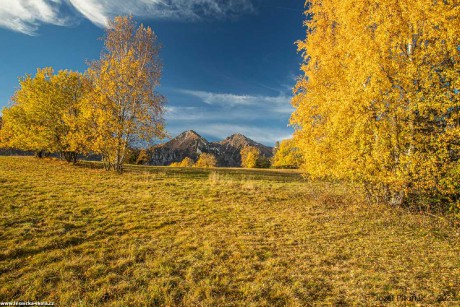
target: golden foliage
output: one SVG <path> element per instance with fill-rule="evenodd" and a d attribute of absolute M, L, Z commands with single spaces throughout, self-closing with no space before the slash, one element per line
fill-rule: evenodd
<path fill-rule="evenodd" d="M 303 159 L 302 154 L 299 148 L 297 148 L 293 139 L 287 139 L 282 141 L 275 149 L 275 152 L 272 163 L 272 166 L 276 168 L 299 168 L 302 164 Z"/>
<path fill-rule="evenodd" d="M 139 154 L 136 160 L 136 164 L 138 165 L 142 165 L 148 163 L 149 159 L 149 154 L 148 156 L 147 150 L 143 149 L 142 148 L 139 152 Z"/>
<path fill-rule="evenodd" d="M 324 177 L 353 180 L 365 183 L 372 195 L 379 195 L 393 203 L 401 203 L 416 196 L 421 200 L 439 199 L 454 200 L 459 194 L 459 174 L 458 169 L 460 120 L 459 113 L 460 65 L 459 61 L 460 7 L 455 2 L 412 0 L 357 1 L 345 0 L 308 1 L 307 17 L 307 38 L 297 43 L 299 50 L 304 52 L 303 75 L 298 81 L 292 103 L 296 109 L 291 118 L 292 125 L 296 128 L 295 139 L 307 162 L 302 168 L 312 177 Z"/>
<path fill-rule="evenodd" d="M 202 153 L 197 161 L 194 166 L 197 167 L 203 168 L 216 167 L 217 165 L 217 160 L 215 156 L 211 154 L 207 153 Z"/>
<path fill-rule="evenodd" d="M 194 166 L 194 162 L 191 158 L 187 157 L 186 157 L 181 161 L 179 166 L 182 167 L 192 167 Z"/>
<path fill-rule="evenodd" d="M 139 26 L 136 31 L 136 25 L 131 17 L 116 17 L 109 25 L 104 43 L 105 47 L 99 60 L 92 63 L 88 70 L 88 74 L 93 84 L 93 92 L 86 97 L 85 109 L 92 128 L 91 149 L 95 152 L 102 154 L 106 168 L 121 171 L 129 145 L 139 139 L 149 141 L 155 138 L 163 138 L 165 134 L 163 116 L 165 99 L 155 91 L 161 76 L 162 67 L 159 57 L 160 46 L 154 33 L 150 27 Z"/>
<path fill-rule="evenodd" d="M 260 157 L 260 151 L 258 148 L 251 146 L 247 146 L 240 150 L 241 158 L 241 166 L 244 168 L 255 168 L 257 167 L 257 163 Z"/>
<path fill-rule="evenodd" d="M 1 140 L 2 146 L 33 151 L 38 153 L 49 152 L 73 153 L 74 160 L 76 157 L 76 152 L 85 152 L 85 144 L 78 136 L 79 129 L 77 124 L 80 116 L 80 106 L 82 98 L 87 90 L 87 80 L 79 73 L 66 70 L 54 74 L 54 70 L 49 67 L 42 69 L 38 69 L 35 76 L 27 75 L 19 80 L 19 88 L 12 98 L 12 105 L 3 110 L 3 116 L 4 124 L 1 130 Z"/>

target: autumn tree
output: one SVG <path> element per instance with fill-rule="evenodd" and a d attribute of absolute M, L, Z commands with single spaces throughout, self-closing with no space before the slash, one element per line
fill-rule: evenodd
<path fill-rule="evenodd" d="M 191 158 L 187 157 L 186 157 L 180 162 L 179 166 L 182 167 L 193 167 L 195 163 Z"/>
<path fill-rule="evenodd" d="M 216 167 L 217 165 L 217 161 L 216 157 L 212 154 L 206 153 L 202 153 L 199 157 L 197 161 L 194 166 L 197 167 L 203 168 Z"/>
<path fill-rule="evenodd" d="M 272 163 L 272 167 L 279 168 L 299 168 L 302 164 L 303 157 L 301 151 L 295 144 L 294 139 L 286 139 L 279 143 L 278 144 L 275 150 Z"/>
<path fill-rule="evenodd" d="M 247 146 L 240 150 L 241 160 L 241 166 L 244 168 L 256 168 L 261 154 L 259 149 L 253 146 Z"/>
<path fill-rule="evenodd" d="M 99 60 L 91 63 L 88 73 L 93 85 L 93 92 L 87 96 L 85 108 L 91 126 L 92 139 L 91 146 L 93 151 L 102 155 L 104 164 L 106 169 L 121 172 L 130 146 L 139 140 L 150 141 L 156 138 L 163 138 L 165 134 L 163 118 L 165 99 L 155 91 L 159 84 L 162 68 L 159 56 L 160 46 L 156 36 L 150 27 L 145 27 L 141 24 L 136 30 L 136 24 L 131 17 L 116 17 L 109 25 L 105 38 L 104 47 Z"/>
<path fill-rule="evenodd" d="M 307 162 L 301 168 L 312 177 L 346 179 L 363 183 L 371 197 L 397 204 L 416 202 L 420 204 L 455 203 L 459 195 L 459 138 L 460 134 L 459 101 L 460 78 L 459 69 L 460 6 L 453 1 L 396 0 L 370 1 L 332 0 L 312 0 L 307 3 L 306 39 L 297 43 L 299 50 L 303 52 L 302 76 L 298 81 L 292 103 L 296 110 L 290 120 L 295 129 L 295 141 Z"/>
<path fill-rule="evenodd" d="M 4 146 L 29 151 L 35 151 L 37 157 L 42 157 L 45 152 L 60 152 L 66 160 L 75 162 L 77 153 L 83 151 L 83 143 L 76 140 L 74 134 L 78 128 L 75 126 L 79 113 L 80 104 L 86 90 L 85 78 L 80 73 L 64 70 L 55 74 L 52 68 L 38 69 L 35 76 L 27 75 L 19 80 L 19 88 L 12 98 L 12 104 L 3 110 L 4 126 L 1 132 L 1 141 Z"/>
<path fill-rule="evenodd" d="M 141 149 L 137 157 L 136 162 L 137 165 L 143 165 L 147 163 L 148 163 L 149 159 L 149 154 L 148 156 L 147 150 L 143 149 Z"/>
<path fill-rule="evenodd" d="M 89 152 L 88 142 L 92 140 L 89 139 L 90 134 L 88 125 L 82 115 L 82 103 L 83 99 L 91 89 L 91 85 L 89 80 L 85 75 L 75 72 L 66 70 L 59 71 L 57 75 L 53 76 L 52 82 L 56 90 L 55 96 L 52 98 L 57 100 L 61 106 L 60 117 L 60 122 L 62 125 L 58 140 L 59 146 L 58 150 L 66 161 L 76 163 L 78 154 L 85 154 Z"/>

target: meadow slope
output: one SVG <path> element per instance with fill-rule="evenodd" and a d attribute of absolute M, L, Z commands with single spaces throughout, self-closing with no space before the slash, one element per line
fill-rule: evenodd
<path fill-rule="evenodd" d="M 393 295 L 395 300 L 416 295 L 422 304 L 440 303 L 451 304 L 460 298 L 460 231 L 442 219 L 382 205 L 367 206 L 358 194 L 338 184 L 304 181 L 298 173 L 271 171 L 177 169 L 156 167 L 131 167 L 123 176 L 86 166 L 72 166 L 56 160 L 40 161 L 30 157 L 0 157 L 0 301 L 53 301 L 61 306 L 126 305 L 310 305 L 316 303 L 344 303 L 377 304 Z"/>

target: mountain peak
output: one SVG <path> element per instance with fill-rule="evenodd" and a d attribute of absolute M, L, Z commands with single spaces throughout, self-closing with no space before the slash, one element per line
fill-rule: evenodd
<path fill-rule="evenodd" d="M 221 143 L 228 143 L 239 146 L 245 146 L 255 144 L 255 142 L 244 135 L 240 133 L 235 133 L 237 134 L 233 134 L 225 139 L 226 140 L 221 141 Z"/>
<path fill-rule="evenodd" d="M 247 139 L 248 138 L 244 135 L 240 133 L 237 133 L 233 134 L 229 137 L 227 137 L 232 139 L 235 138 L 243 138 Z"/>
<path fill-rule="evenodd" d="M 272 155 L 272 148 L 257 143 L 240 133 L 233 134 L 220 142 L 209 142 L 193 130 L 188 130 L 183 132 L 168 142 L 157 145 L 151 149 L 150 160 L 150 164 L 157 165 L 168 165 L 172 162 L 179 162 L 188 157 L 196 161 L 202 153 L 210 153 L 217 157 L 219 166 L 241 166 L 241 157 L 240 153 L 241 149 L 247 146 L 254 146 L 258 148 L 264 156 L 269 157 Z"/>
<path fill-rule="evenodd" d="M 188 130 L 181 133 L 181 134 L 176 137 L 177 138 L 182 138 L 203 139 L 198 133 L 193 130 Z"/>

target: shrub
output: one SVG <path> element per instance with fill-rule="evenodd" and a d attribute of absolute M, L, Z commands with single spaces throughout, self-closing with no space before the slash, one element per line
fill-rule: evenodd
<path fill-rule="evenodd" d="M 256 168 L 257 166 L 257 162 L 260 157 L 260 151 L 258 148 L 251 146 L 246 146 L 240 151 L 241 157 L 241 166 L 244 168 Z"/>
<path fill-rule="evenodd" d="M 179 164 L 180 167 L 192 167 L 194 166 L 194 162 L 191 158 L 187 157 L 185 157 Z"/>
<path fill-rule="evenodd" d="M 147 151 L 144 149 L 141 149 L 137 158 L 136 163 L 138 165 L 142 165 L 148 163 L 149 159 L 149 157 Z"/>
<path fill-rule="evenodd" d="M 282 141 L 275 149 L 275 154 L 274 154 L 272 166 L 275 168 L 282 168 L 293 169 L 298 168 L 301 166 L 303 158 L 302 157 L 302 153 L 298 147 L 296 147 L 293 139 L 287 139 Z"/>
<path fill-rule="evenodd" d="M 210 167 L 216 167 L 217 165 L 217 161 L 214 155 L 207 153 L 202 153 L 199 158 L 195 164 L 195 167 L 207 168 Z"/>

